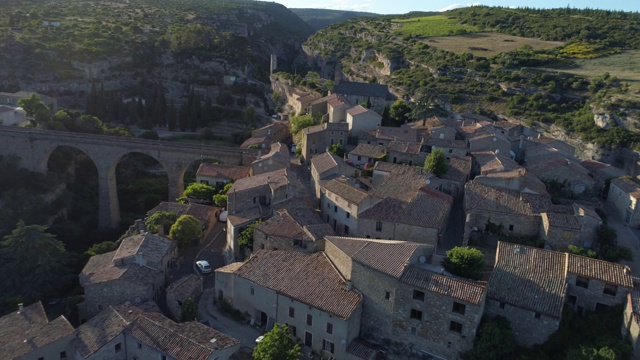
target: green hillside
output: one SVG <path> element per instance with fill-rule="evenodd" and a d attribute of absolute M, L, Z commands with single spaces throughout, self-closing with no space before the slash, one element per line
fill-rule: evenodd
<path fill-rule="evenodd" d="M 481 6 L 455 10 L 439 14 L 408 14 L 404 16 L 353 19 L 322 29 L 308 39 L 306 45 L 319 64 L 340 63 L 345 74 L 351 78 L 387 83 L 399 97 L 419 99 L 438 97 L 442 105 L 449 104 L 457 111 L 473 111 L 487 115 L 500 114 L 516 117 L 526 121 L 559 125 L 567 131 L 604 147 L 640 145 L 640 116 L 640 88 L 633 81 L 640 78 L 640 69 L 620 66 L 607 67 L 607 58 L 618 65 L 622 60 L 621 54 L 634 54 L 640 47 L 640 14 L 597 10 L 558 9 L 548 10 L 493 8 Z M 596 127 L 593 119 L 595 110 L 620 118 L 625 125 L 607 130 Z M 380 66 L 385 63 L 390 64 L 388 69 Z"/>
<path fill-rule="evenodd" d="M 299 8 L 291 8 L 290 10 L 297 15 L 304 21 L 316 30 L 324 28 L 332 24 L 343 22 L 353 18 L 362 17 L 376 17 L 380 16 L 379 14 L 364 12 L 339 10 L 321 9 Z"/>

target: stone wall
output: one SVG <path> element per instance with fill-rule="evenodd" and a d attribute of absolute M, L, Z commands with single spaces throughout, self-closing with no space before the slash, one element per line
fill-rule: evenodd
<path fill-rule="evenodd" d="M 640 326 L 634 314 L 632 300 L 632 296 L 633 295 L 629 294 L 626 300 L 626 304 L 623 315 L 623 322 L 621 330 L 622 336 L 630 339 L 633 350 L 633 358 L 640 358 L 640 345 L 638 340 L 640 339 Z"/>
<path fill-rule="evenodd" d="M 630 289 L 616 286 L 616 295 L 605 294 L 604 292 L 606 283 L 595 279 L 588 279 L 587 288 L 578 286 L 578 276 L 574 274 L 567 274 L 567 295 L 566 300 L 567 304 L 577 310 L 581 314 L 580 308 L 586 311 L 594 311 L 598 304 L 609 306 L 613 306 L 621 304 L 625 302 Z"/>
<path fill-rule="evenodd" d="M 394 305 L 398 295 L 396 291 L 398 280 L 384 274 L 370 269 L 356 262 L 352 262 L 352 275 L 351 279 L 354 287 L 362 292 L 364 298 L 362 310 L 361 331 L 362 336 L 371 341 L 380 343 L 391 337 L 393 321 L 392 316 Z"/>
<path fill-rule="evenodd" d="M 552 334 L 558 329 L 560 322 L 560 318 L 551 317 L 545 314 L 540 314 L 536 318 L 536 312 L 529 310 L 502 303 L 502 308 L 500 302 L 492 299 L 486 299 L 485 312 L 489 317 L 500 316 L 505 316 L 510 322 L 515 339 L 519 345 L 527 347 L 544 343 L 548 338 Z"/>
<path fill-rule="evenodd" d="M 359 335 L 360 323 L 361 309 L 359 308 L 353 312 L 350 318 L 344 319 L 298 301 L 278 293 L 277 310 L 277 322 L 287 324 L 295 327 L 295 337 L 303 344 L 305 344 L 305 333 L 311 334 L 312 340 L 311 348 L 318 353 L 323 353 L 323 344 L 325 339 L 334 344 L 334 350 L 333 354 L 337 359 L 341 359 L 345 358 L 347 346 Z M 332 327 L 332 334 L 327 333 L 327 323 L 330 323 Z M 290 316 L 290 309 L 293 309 L 293 317 Z M 307 324 L 307 320 L 311 320 L 311 325 Z M 326 355 L 331 355 L 327 350 Z"/>
<path fill-rule="evenodd" d="M 466 351 L 472 348 L 477 328 L 484 312 L 484 297 L 480 304 L 472 304 L 446 296 L 407 285 L 403 283 L 399 283 L 393 323 L 393 334 L 392 341 L 405 344 L 409 343 L 413 344 L 413 352 L 418 353 L 422 351 L 433 353 L 448 359 L 457 359 L 460 352 Z M 411 318 L 411 309 L 421 312 L 422 316 L 421 320 Z M 414 290 L 421 291 L 425 299 L 414 299 Z M 460 324 L 462 329 L 458 332 L 452 322 Z M 456 311 L 454 311 L 454 303 L 458 303 Z M 465 307 L 461 312 L 460 307 Z"/>
<path fill-rule="evenodd" d="M 514 214 L 485 211 L 473 211 L 470 218 L 472 222 L 469 226 L 473 227 L 477 227 L 478 231 L 484 231 L 489 220 L 496 225 L 503 225 L 502 233 L 511 236 L 533 236 L 538 237 L 540 232 L 541 220 L 541 216 L 527 216 Z"/>
<path fill-rule="evenodd" d="M 154 281 L 150 279 L 149 285 L 139 285 L 126 281 L 116 280 L 84 286 L 85 299 L 80 314 L 81 319 L 88 320 L 109 306 L 123 304 L 128 301 L 135 304 L 136 300 L 144 301 L 153 299 L 154 293 L 153 285 L 159 290 L 158 279 Z M 164 283 L 164 276 L 160 273 L 162 280 L 160 286 Z"/>
<path fill-rule="evenodd" d="M 427 154 L 425 153 L 412 154 L 389 150 L 388 151 L 387 156 L 387 160 L 390 162 L 395 163 L 421 166 L 424 164 Z"/>
<path fill-rule="evenodd" d="M 64 352 L 69 360 L 70 359 L 74 358 L 74 348 L 73 343 L 76 336 L 74 333 L 47 345 L 36 349 L 35 349 L 26 355 L 18 358 L 21 360 L 52 359 L 58 359 L 62 358 L 61 354 Z M 9 351 L 5 350 L 5 357 Z"/>
<path fill-rule="evenodd" d="M 631 227 L 636 228 L 640 227 L 640 212 L 637 211 L 637 199 L 634 198 L 614 184 L 612 183 L 610 187 L 607 199 L 607 203 L 612 206 L 617 216 L 624 221 L 624 223 Z"/>
<path fill-rule="evenodd" d="M 105 359 L 122 360 L 127 360 L 127 343 L 125 337 L 125 333 L 121 331 L 121 333 L 111 340 L 108 344 L 104 346 L 85 359 L 90 360 L 101 360 Z M 116 353 L 116 345 L 120 343 L 120 350 Z M 76 353 L 76 359 L 80 359 L 83 358 Z M 68 354 L 68 358 L 71 358 L 70 354 Z"/>
<path fill-rule="evenodd" d="M 352 280 L 352 271 L 353 263 L 352 259 L 341 250 L 329 241 L 325 241 L 325 253 L 336 268 L 347 281 Z"/>
<path fill-rule="evenodd" d="M 440 229 L 436 229 L 399 223 L 381 221 L 381 231 L 376 230 L 377 219 L 360 218 L 358 221 L 358 228 L 356 235 L 360 237 L 381 239 L 398 240 L 408 241 L 437 246 L 438 242 Z M 447 223 L 445 221 L 443 225 Z"/>

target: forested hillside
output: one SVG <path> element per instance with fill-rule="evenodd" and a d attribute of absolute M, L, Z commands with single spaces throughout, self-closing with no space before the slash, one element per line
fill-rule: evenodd
<path fill-rule="evenodd" d="M 183 95 L 175 93 L 181 85 L 194 86 L 220 85 L 224 75 L 244 75 L 263 81 L 268 80 L 269 54 L 277 54 L 281 69 L 288 69 L 300 53 L 299 45 L 314 30 L 285 7 L 272 2 L 241 1 L 169 0 L 96 1 L 62 0 L 4 1 L 0 19 L 0 60 L 4 64 L 0 71 L 0 91 L 35 88 L 54 96 L 81 96 L 88 93 L 92 82 L 101 82 L 107 90 L 132 88 L 144 81 L 162 82 L 176 98 Z"/>
<path fill-rule="evenodd" d="M 373 13 L 343 10 L 320 9 L 304 8 L 291 8 L 290 10 L 300 17 L 304 21 L 316 30 L 324 28 L 332 24 L 339 23 L 357 17 L 376 17 L 381 15 Z"/>
<path fill-rule="evenodd" d="M 558 125 L 567 131 L 604 147 L 637 146 L 640 142 L 637 132 L 640 128 L 640 69 L 634 66 L 640 53 L 640 14 L 597 10 L 558 9 L 549 10 L 472 7 L 434 15 L 425 14 L 354 19 L 319 30 L 304 45 L 305 51 L 324 76 L 331 76 L 337 63 L 347 79 L 389 84 L 396 94 L 426 108 L 450 105 L 457 111 L 473 111 L 489 115 L 497 113 L 526 120 Z"/>

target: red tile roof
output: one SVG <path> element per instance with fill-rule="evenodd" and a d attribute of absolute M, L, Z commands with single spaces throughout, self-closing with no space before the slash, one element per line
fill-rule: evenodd
<path fill-rule="evenodd" d="M 249 177 L 251 168 L 248 166 L 239 166 L 227 165 L 215 164 L 201 163 L 199 167 L 197 172 L 197 176 L 204 176 L 218 178 L 224 178 L 232 180 L 230 181 L 235 181 L 242 178 Z"/>
<path fill-rule="evenodd" d="M 496 263 L 488 284 L 488 290 L 487 297 L 494 300 L 557 318 L 561 318 L 566 288 L 566 272 L 568 259 L 568 254 L 554 251 L 540 249 L 522 245 L 504 242 L 499 242 L 496 254 Z"/>
<path fill-rule="evenodd" d="M 469 303 L 477 305 L 483 300 L 486 289 L 485 286 L 475 282 L 451 276 L 447 276 L 414 266 L 409 266 L 401 277 L 401 281 L 409 285 L 450 297 Z"/>
<path fill-rule="evenodd" d="M 640 187 L 637 183 L 630 179 L 625 177 L 614 179 L 611 181 L 611 185 L 614 185 L 630 195 L 632 197 L 636 198 L 640 198 Z"/>
<path fill-rule="evenodd" d="M 4 316 L 0 317 L 0 349 L 2 349 L 2 357 L 8 359 L 16 359 L 43 348 L 74 333 L 74 328 L 63 315 L 51 321 L 48 320 L 41 302 L 38 302 L 25 307 L 20 311 L 14 311 Z"/>
<path fill-rule="evenodd" d="M 375 240 L 342 237 L 328 236 L 325 240 L 330 242 L 355 261 L 372 269 L 378 271 L 395 278 L 399 279 L 412 256 L 423 245 L 401 241 Z"/>
<path fill-rule="evenodd" d="M 357 308 L 361 306 L 362 296 L 353 290 L 348 290 L 346 282 L 323 253 L 305 254 L 293 251 L 272 251 L 260 250 L 234 272 L 236 275 L 251 281 L 261 286 L 272 289 L 284 295 L 344 319 L 349 318 Z"/>
<path fill-rule="evenodd" d="M 445 222 L 450 211 L 453 203 L 451 196 L 427 187 L 423 187 L 420 191 L 416 192 L 413 198 L 406 202 L 395 198 L 387 197 L 358 216 L 361 218 L 405 224 L 427 228 L 441 229 L 445 226 Z"/>
<path fill-rule="evenodd" d="M 537 216 L 542 212 L 546 211 L 551 205 L 550 196 L 521 192 L 513 190 L 493 188 L 470 180 L 465 186 L 465 202 L 467 211 L 480 211 L 485 210 L 495 212 L 499 212 L 523 215 L 528 216 Z"/>
<path fill-rule="evenodd" d="M 628 266 L 587 257 L 569 254 L 568 273 L 590 278 L 627 288 L 633 288 L 633 278 L 630 270 Z"/>

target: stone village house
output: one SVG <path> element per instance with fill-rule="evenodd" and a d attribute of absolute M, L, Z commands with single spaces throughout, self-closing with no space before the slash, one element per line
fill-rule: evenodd
<path fill-rule="evenodd" d="M 599 307 L 622 304 L 633 287 L 632 277 L 629 268 L 622 265 L 572 254 L 541 249 L 505 242 L 499 242 L 496 254 L 495 266 L 487 285 L 488 290 L 485 311 L 489 316 L 504 316 L 509 320 L 516 340 L 520 345 L 529 346 L 545 342 L 549 336 L 558 329 L 561 319 L 564 305 L 570 306 L 580 314 L 585 311 L 592 311 Z"/>
<path fill-rule="evenodd" d="M 269 330 L 276 323 L 287 324 L 293 336 L 301 341 L 307 347 L 326 356 L 333 356 L 338 359 L 358 359 L 347 354 L 347 347 L 359 336 L 362 305 L 362 295 L 352 287 L 336 269 L 324 253 L 305 254 L 294 251 L 275 251 L 259 250 L 245 263 L 234 263 L 215 270 L 217 302 L 230 301 L 235 308 L 247 314 L 251 319 L 251 323 L 259 324 Z"/>
<path fill-rule="evenodd" d="M 91 257 L 80 274 L 80 284 L 84 290 L 84 301 L 78 305 L 82 322 L 94 316 L 109 306 L 118 305 L 128 302 L 136 304 L 149 300 L 155 299 L 164 286 L 167 278 L 168 264 L 177 255 L 177 247 L 172 240 L 148 233 L 128 237 L 122 240 L 117 250 L 107 253 Z"/>

